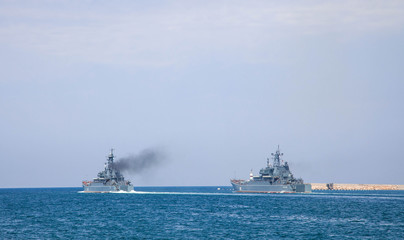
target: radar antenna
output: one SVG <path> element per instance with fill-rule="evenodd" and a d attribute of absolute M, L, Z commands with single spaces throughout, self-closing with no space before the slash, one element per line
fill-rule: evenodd
<path fill-rule="evenodd" d="M 283 153 L 280 153 L 280 149 L 278 144 L 278 148 L 275 153 L 271 153 L 271 154 L 273 157 L 274 161 L 273 165 L 276 166 L 280 166 L 280 156 L 283 156 Z"/>
<path fill-rule="evenodd" d="M 113 153 L 114 149 L 112 148 L 111 147 L 110 153 L 108 157 L 108 165 L 111 165 L 114 161 L 114 154 Z"/>

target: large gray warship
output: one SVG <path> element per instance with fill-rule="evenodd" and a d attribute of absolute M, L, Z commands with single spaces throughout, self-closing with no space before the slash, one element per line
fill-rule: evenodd
<path fill-rule="evenodd" d="M 134 190 L 134 188 L 130 181 L 126 181 L 120 171 L 114 168 L 114 159 L 113 148 L 111 151 L 105 164 L 105 168 L 103 171 L 99 172 L 97 178 L 94 178 L 93 181 L 82 181 L 84 192 L 92 192 L 103 193 L 110 192 L 125 191 L 129 192 Z"/>
<path fill-rule="evenodd" d="M 281 157 L 284 153 L 280 153 L 279 146 L 276 152 L 271 154 L 273 159 L 273 163 L 272 166 L 269 162 L 269 158 L 267 158 L 267 167 L 260 170 L 259 176 L 254 176 L 251 170 L 250 180 L 231 179 L 231 183 L 233 186 L 235 192 L 250 193 L 311 193 L 311 184 L 305 184 L 301 178 L 298 179 L 294 178 L 292 173 L 290 172 L 288 163 L 281 161 Z"/>

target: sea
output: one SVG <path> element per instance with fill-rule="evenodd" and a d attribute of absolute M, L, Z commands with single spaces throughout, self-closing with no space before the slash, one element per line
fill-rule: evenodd
<path fill-rule="evenodd" d="M 34 188 L 0 189 L 0 239 L 404 239 L 404 191 L 319 191 L 309 194 L 245 194 L 233 193 L 230 186 L 216 186 L 212 187 L 135 187 L 136 191 L 131 193 L 83 193 L 81 188 Z"/>

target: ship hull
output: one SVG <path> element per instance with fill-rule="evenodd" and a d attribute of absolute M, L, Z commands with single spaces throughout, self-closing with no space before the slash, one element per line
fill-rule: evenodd
<path fill-rule="evenodd" d="M 311 184 L 298 184 L 294 185 L 288 184 L 278 184 L 278 185 L 262 182 L 256 183 L 258 182 L 251 182 L 239 183 L 232 181 L 231 183 L 233 186 L 234 192 L 245 193 L 311 193 Z"/>
<path fill-rule="evenodd" d="M 84 190 L 83 190 L 84 192 L 93 193 L 104 193 L 113 192 L 124 191 L 129 192 L 134 190 L 134 187 L 130 185 L 116 185 L 118 186 L 110 185 L 96 184 L 94 185 L 85 185 L 83 186 Z"/>

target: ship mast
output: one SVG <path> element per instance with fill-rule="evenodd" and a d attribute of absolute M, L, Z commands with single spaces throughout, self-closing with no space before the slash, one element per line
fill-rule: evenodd
<path fill-rule="evenodd" d="M 115 175 L 113 170 L 114 158 L 113 150 L 115 149 L 111 148 L 110 153 L 108 156 L 107 165 L 106 171 L 108 176 L 111 178 L 116 177 L 113 175 Z"/>
<path fill-rule="evenodd" d="M 114 159 L 114 157 L 113 150 L 115 149 L 111 148 L 110 153 L 108 157 L 108 163 L 113 163 Z"/>
<path fill-rule="evenodd" d="M 273 164 L 275 168 L 275 166 L 278 167 L 280 166 L 280 156 L 284 155 L 282 154 L 284 153 L 280 153 L 279 145 L 278 144 L 278 148 L 276 152 L 277 153 L 271 153 L 271 154 L 273 157 L 274 161 Z"/>

